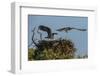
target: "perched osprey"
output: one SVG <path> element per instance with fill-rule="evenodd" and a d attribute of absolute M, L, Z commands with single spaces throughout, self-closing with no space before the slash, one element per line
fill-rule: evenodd
<path fill-rule="evenodd" d="M 77 30 L 82 31 L 86 31 L 86 29 L 82 29 L 70 27 L 66 27 L 58 29 L 55 31 L 60 31 L 60 32 L 64 31 L 67 32 L 74 29 Z"/>
<path fill-rule="evenodd" d="M 42 25 L 41 24 L 38 28 L 38 30 L 40 30 L 46 32 L 47 32 L 48 36 L 47 34 L 47 38 L 46 36 L 45 38 L 53 39 L 54 37 L 54 35 L 58 34 L 56 33 L 52 33 L 52 31 L 49 27 Z"/>

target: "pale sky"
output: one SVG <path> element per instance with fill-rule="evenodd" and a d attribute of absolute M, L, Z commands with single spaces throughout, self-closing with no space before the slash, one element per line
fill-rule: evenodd
<path fill-rule="evenodd" d="M 29 45 L 32 41 L 31 40 L 32 34 L 32 30 L 36 25 L 36 29 L 37 29 L 39 25 L 44 25 L 49 27 L 53 30 L 51 31 L 58 33 L 58 36 L 54 37 L 57 38 L 61 37 L 64 38 L 68 37 L 67 38 L 72 40 L 74 42 L 75 46 L 77 49 L 77 50 L 76 54 L 81 55 L 88 54 L 88 31 L 83 31 L 85 32 L 74 30 L 68 32 L 70 33 L 60 32 L 59 32 L 55 30 L 60 28 L 67 27 L 73 27 L 83 29 L 88 29 L 88 17 L 71 16 L 50 16 L 36 15 L 28 15 L 28 43 Z M 46 37 L 47 34 L 45 33 L 42 34 Z M 39 35 L 38 35 L 35 37 L 39 39 Z"/>

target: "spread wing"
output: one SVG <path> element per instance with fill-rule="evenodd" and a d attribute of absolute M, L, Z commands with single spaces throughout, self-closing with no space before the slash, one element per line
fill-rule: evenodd
<path fill-rule="evenodd" d="M 38 28 L 38 29 L 43 31 L 47 33 L 48 34 L 47 38 L 51 38 L 52 36 L 52 32 L 51 28 L 48 27 L 43 25 L 40 25 Z"/>
<path fill-rule="evenodd" d="M 67 28 L 65 27 L 63 28 L 58 29 L 55 31 L 63 31 Z"/>
<path fill-rule="evenodd" d="M 87 29 L 83 29 L 75 28 L 71 28 L 73 29 L 81 31 L 87 31 Z"/>
<path fill-rule="evenodd" d="M 82 29 L 70 27 L 65 27 L 63 28 L 58 29 L 55 31 L 61 31 L 59 32 L 63 31 L 67 31 L 66 32 L 71 30 L 74 29 L 80 31 L 87 31 L 87 29 Z"/>

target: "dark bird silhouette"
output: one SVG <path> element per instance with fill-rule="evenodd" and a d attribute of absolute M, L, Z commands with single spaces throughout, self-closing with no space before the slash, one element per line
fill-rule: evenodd
<path fill-rule="evenodd" d="M 74 29 L 75 30 L 82 31 L 86 31 L 86 29 L 82 29 L 70 27 L 66 27 L 58 29 L 55 31 L 60 31 L 60 32 L 64 31 L 67 32 Z"/>
<path fill-rule="evenodd" d="M 42 25 L 41 24 L 38 28 L 38 30 L 40 30 L 46 32 L 47 32 L 48 36 L 47 34 L 47 37 L 44 38 L 48 38 L 53 39 L 55 34 L 56 35 L 58 34 L 56 33 L 52 33 L 52 31 L 49 27 Z"/>

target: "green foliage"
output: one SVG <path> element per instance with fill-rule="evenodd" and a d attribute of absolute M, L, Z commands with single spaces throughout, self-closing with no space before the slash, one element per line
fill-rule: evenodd
<path fill-rule="evenodd" d="M 28 50 L 28 60 L 33 60 L 35 58 L 33 58 L 35 50 L 36 49 L 30 48 Z"/>
<path fill-rule="evenodd" d="M 83 58 L 88 58 L 88 55 L 84 55 L 82 56 L 78 55 L 76 58 L 80 59 Z"/>
<path fill-rule="evenodd" d="M 74 54 L 76 50 L 76 48 L 74 46 L 73 42 L 70 40 L 62 40 L 61 43 L 56 46 L 56 50 L 55 48 L 54 50 L 55 46 L 51 47 L 47 49 L 45 46 L 43 51 L 41 51 L 36 48 L 37 49 L 29 48 L 28 51 L 28 60 L 31 60 L 29 61 L 34 60 L 49 60 L 62 59 L 70 59 L 74 58 Z M 50 44 L 45 44 L 48 45 Z"/>

